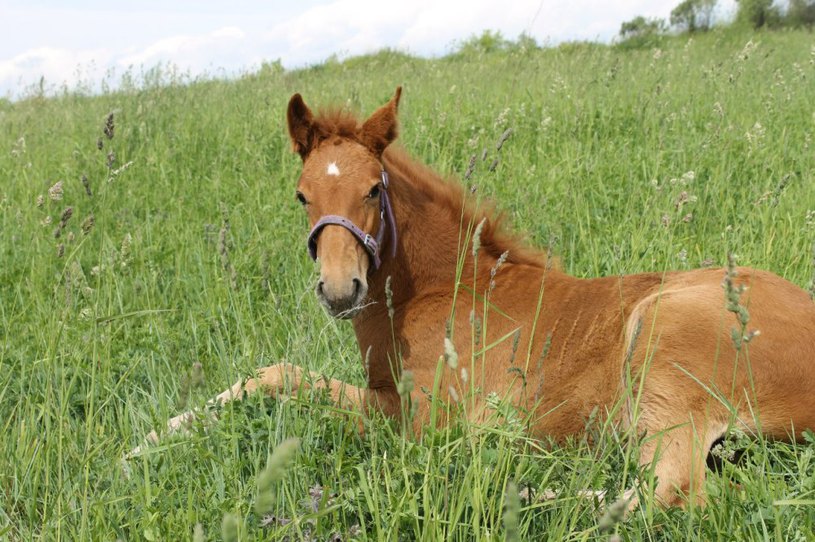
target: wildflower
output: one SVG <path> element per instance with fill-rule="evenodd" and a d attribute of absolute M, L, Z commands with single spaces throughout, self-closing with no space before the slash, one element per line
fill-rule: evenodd
<path fill-rule="evenodd" d="M 738 55 L 737 59 L 743 61 L 747 60 L 753 52 L 757 49 L 758 45 L 751 40 L 749 40 L 745 45 L 741 52 Z"/>
<path fill-rule="evenodd" d="M 507 122 L 508 117 L 511 111 L 511 109 L 507 107 L 501 112 L 497 118 L 494 123 L 495 127 L 503 127 Z"/>
<path fill-rule="evenodd" d="M 39 194 L 36 200 L 36 207 L 38 208 L 42 208 L 44 204 L 44 196 Z"/>
<path fill-rule="evenodd" d="M 720 102 L 715 102 L 713 107 L 714 111 L 720 118 L 724 118 L 724 112 L 723 107 Z"/>
<path fill-rule="evenodd" d="M 552 119 L 551 116 L 545 116 L 541 121 L 541 129 L 546 130 L 550 127 L 552 123 Z"/>
<path fill-rule="evenodd" d="M 757 146 L 763 138 L 766 132 L 765 128 L 761 124 L 760 122 L 756 122 L 751 129 L 746 132 L 745 136 L 748 142 L 752 146 Z"/>
<path fill-rule="evenodd" d="M 25 137 L 20 137 L 15 144 L 10 154 L 14 157 L 19 157 L 25 154 L 26 148 Z"/>

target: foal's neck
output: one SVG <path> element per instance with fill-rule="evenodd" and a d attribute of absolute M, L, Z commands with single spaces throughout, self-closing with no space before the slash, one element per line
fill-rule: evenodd
<path fill-rule="evenodd" d="M 393 204 L 398 238 L 395 258 L 389 258 L 391 238 L 387 238 L 382 266 L 369 280 L 372 301 L 385 302 L 385 280 L 391 276 L 392 304 L 398 306 L 417 296 L 432 292 L 452 294 L 456 280 L 456 271 L 461 254 L 466 254 L 464 276 L 472 278 L 473 264 L 470 246 L 463 246 L 468 230 L 473 231 L 476 226 L 470 213 L 464 213 L 465 194 L 458 186 L 448 183 L 427 167 L 413 161 L 399 150 L 384 153 L 383 162 L 391 180 L 389 191 Z M 496 259 L 488 254 L 479 254 L 478 263 L 479 270 L 488 270 Z"/>

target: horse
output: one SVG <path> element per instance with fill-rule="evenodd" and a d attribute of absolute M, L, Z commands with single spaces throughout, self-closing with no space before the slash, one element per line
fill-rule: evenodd
<path fill-rule="evenodd" d="M 503 398 L 528 415 L 530 435 L 559 442 L 585 434 L 589 419 L 605 416 L 641 436 L 640 465 L 652 468 L 656 479 L 654 497 L 661 506 L 704 505 L 705 464 L 710 447 L 735 424 L 748 432 L 786 440 L 802 439 L 802 431 L 815 427 L 815 305 L 803 289 L 769 272 L 743 267 L 638 274 L 585 279 L 568 276 L 547 251 L 535 249 L 505 227 L 498 212 L 480 205 L 457 182 L 446 179 L 396 146 L 401 89 L 362 123 L 351 113 L 336 109 L 313 113 L 298 93 L 287 104 L 287 125 L 293 148 L 303 161 L 295 192 L 311 226 L 306 248 L 320 266 L 315 294 L 330 316 L 351 321 L 367 375 L 367 386 L 359 387 L 281 363 L 257 370 L 257 377 L 239 381 L 210 402 L 223 405 L 260 389 L 274 397 L 310 389 L 325 389 L 337 407 L 361 413 L 377 410 L 394 419 L 409 419 L 412 429 L 448 422 L 432 404 L 460 405 L 468 418 L 484 421 L 490 396 Z M 197 412 L 191 411 L 169 420 L 164 434 L 183 429 Z M 153 430 L 146 440 L 156 443 L 160 435 Z M 405 412 L 405 397 L 413 407 L 410 417 Z"/>

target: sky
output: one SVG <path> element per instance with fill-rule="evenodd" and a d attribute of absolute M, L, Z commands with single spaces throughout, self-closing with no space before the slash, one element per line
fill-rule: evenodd
<path fill-rule="evenodd" d="M 75 88 L 78 83 L 95 90 L 103 79 L 115 87 L 121 75 L 129 71 L 137 75 L 157 65 L 172 65 L 191 75 L 230 76 L 258 69 L 262 62 L 280 60 L 285 68 L 297 68 L 321 62 L 334 54 L 341 58 L 369 53 L 387 47 L 422 56 L 439 56 L 451 51 L 456 43 L 485 30 L 499 31 L 512 40 L 525 31 L 543 45 L 573 40 L 611 41 L 617 34 L 621 23 L 638 15 L 667 18 L 679 0 L 271 0 L 262 1 L 240 0 L 223 1 L 209 0 L 0 0 L 0 97 L 19 98 L 44 79 L 46 89 Z M 725 10 L 734 0 L 726 0 Z"/>

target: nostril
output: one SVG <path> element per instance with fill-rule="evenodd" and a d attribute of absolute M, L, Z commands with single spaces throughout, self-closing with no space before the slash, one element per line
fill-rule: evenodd
<path fill-rule="evenodd" d="M 324 295 L 323 289 L 324 283 L 323 279 L 317 282 L 317 290 L 318 294 L 323 295 Z"/>
<path fill-rule="evenodd" d="M 355 298 L 360 293 L 362 286 L 360 279 L 356 278 L 353 279 L 354 288 L 354 292 Z"/>

